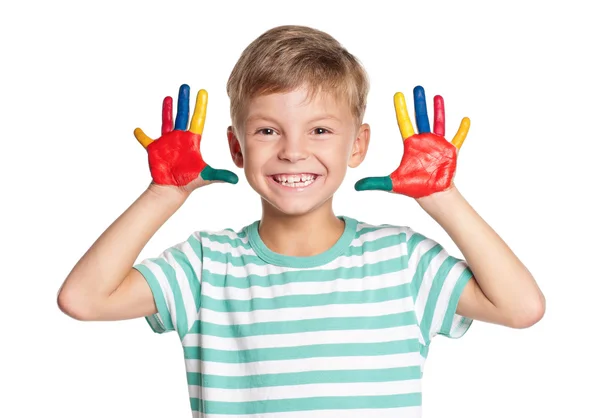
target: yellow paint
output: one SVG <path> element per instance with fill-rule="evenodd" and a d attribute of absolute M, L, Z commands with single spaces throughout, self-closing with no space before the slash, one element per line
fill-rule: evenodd
<path fill-rule="evenodd" d="M 206 90 L 203 89 L 198 91 L 195 107 L 190 126 L 190 132 L 201 135 L 203 132 L 206 116 L 207 104 L 208 98 L 208 94 Z"/>
<path fill-rule="evenodd" d="M 460 126 L 455 136 L 451 142 L 458 149 L 460 149 L 464 141 L 465 140 L 470 127 L 470 118 L 466 117 L 462 119 Z"/>
<path fill-rule="evenodd" d="M 145 148 L 146 148 L 154 141 L 144 133 L 141 128 L 136 128 L 134 131 L 134 135 L 140 144 Z"/>
<path fill-rule="evenodd" d="M 402 138 L 405 140 L 410 137 L 414 135 L 414 129 L 410 120 L 408 113 L 404 96 L 402 92 L 397 92 L 394 96 L 394 103 L 396 114 L 397 120 L 401 133 Z"/>

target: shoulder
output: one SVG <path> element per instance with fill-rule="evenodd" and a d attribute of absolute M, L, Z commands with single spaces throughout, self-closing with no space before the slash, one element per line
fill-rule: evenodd
<path fill-rule="evenodd" d="M 409 226 L 386 224 L 375 224 L 361 221 L 357 221 L 357 228 L 355 239 L 355 241 L 364 243 L 389 237 L 394 237 L 399 242 L 405 242 L 415 233 Z"/>
<path fill-rule="evenodd" d="M 208 229 L 195 231 L 189 235 L 189 240 L 194 240 L 203 251 L 214 251 L 223 253 L 242 252 L 250 249 L 249 238 L 249 230 L 252 226 L 252 224 L 238 228 Z"/>

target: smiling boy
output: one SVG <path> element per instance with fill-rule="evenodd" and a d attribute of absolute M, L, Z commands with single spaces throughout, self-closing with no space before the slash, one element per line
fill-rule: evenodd
<path fill-rule="evenodd" d="M 188 86 L 182 86 L 174 130 L 169 99 L 164 101 L 163 136 L 154 141 L 137 129 L 136 136 L 148 151 L 153 183 L 100 237 L 76 265 L 59 291 L 59 305 L 66 314 L 81 320 L 113 320 L 145 317 L 155 332 L 177 331 L 183 345 L 192 416 L 345 417 L 421 417 L 421 376 L 432 338 L 439 334 L 454 338 L 462 337 L 474 319 L 521 329 L 533 325 L 543 316 L 545 300 L 532 276 L 495 232 L 472 209 L 451 182 L 451 174 L 420 186 L 429 192 L 415 199 L 448 232 L 467 260 L 451 257 L 439 244 L 405 226 L 371 225 L 334 213 L 331 202 L 349 167 L 357 167 L 365 158 L 370 138 L 369 125 L 363 122 L 368 86 L 367 75 L 359 62 L 334 39 L 321 31 L 301 26 L 281 26 L 266 32 L 246 48 L 231 74 L 227 88 L 231 101 L 232 126 L 226 131 L 232 158 L 262 200 L 262 218 L 239 230 L 193 232 L 187 240 L 164 251 L 160 256 L 133 264 L 150 238 L 181 206 L 195 189 L 214 182 L 237 182 L 235 174 L 210 168 L 201 157 L 200 142 L 206 107 L 206 93 L 200 91 L 189 130 L 187 124 Z M 405 158 L 393 178 L 396 193 L 399 181 L 415 184 L 426 172 L 405 170 L 412 158 L 421 158 L 411 144 L 445 143 L 439 119 L 443 115 L 437 98 L 435 134 L 410 134 L 404 118 Z"/>

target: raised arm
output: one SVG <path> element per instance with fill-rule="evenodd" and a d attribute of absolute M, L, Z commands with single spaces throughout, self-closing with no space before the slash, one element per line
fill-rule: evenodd
<path fill-rule="evenodd" d="M 143 317 L 157 312 L 151 289 L 140 272 L 132 268 L 142 249 L 161 226 L 176 212 L 195 189 L 214 182 L 237 183 L 238 177 L 228 170 L 215 170 L 205 163 L 200 151 L 200 145 L 206 113 L 207 93 L 203 89 L 198 93 L 195 110 L 188 131 L 189 107 L 189 86 L 182 85 L 179 94 L 177 116 L 173 127 L 171 96 L 163 100 L 163 113 L 162 136 L 154 141 L 138 128 L 134 133 L 141 145 L 147 150 L 152 182 L 148 188 L 96 241 L 73 268 L 58 292 L 58 305 L 65 314 L 80 320 L 116 320 Z"/>

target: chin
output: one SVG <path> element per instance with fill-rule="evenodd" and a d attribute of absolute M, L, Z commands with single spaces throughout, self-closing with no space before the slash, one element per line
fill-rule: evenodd
<path fill-rule="evenodd" d="M 265 199 L 265 203 L 271 207 L 274 211 L 287 216 L 302 216 L 314 212 L 323 207 L 325 202 L 321 202 L 317 203 L 305 201 L 304 202 L 300 201 L 294 202 L 293 201 L 275 202 Z"/>

